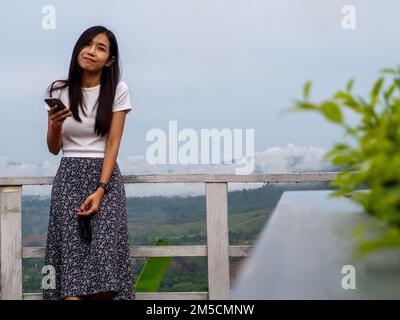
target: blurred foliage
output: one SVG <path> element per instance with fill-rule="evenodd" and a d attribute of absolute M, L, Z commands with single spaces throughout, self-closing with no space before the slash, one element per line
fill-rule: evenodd
<path fill-rule="evenodd" d="M 339 166 L 343 168 L 331 185 L 339 188 L 331 193 L 331 197 L 346 196 L 351 198 L 364 208 L 366 212 L 385 222 L 386 227 L 374 238 L 366 237 L 368 228 L 360 232 L 360 227 L 356 233 L 360 236 L 364 235 L 363 241 L 359 244 L 356 256 L 361 257 L 380 249 L 395 248 L 400 249 L 400 67 L 396 68 L 382 69 L 380 77 L 375 81 L 368 96 L 364 97 L 352 93 L 354 82 L 353 78 L 347 82 L 345 89 L 337 91 L 332 97 L 319 103 L 311 102 L 310 97 L 312 83 L 308 80 L 303 87 L 303 99 L 294 101 L 294 106 L 284 110 L 287 111 L 312 111 L 321 113 L 329 122 L 339 126 L 344 130 L 344 137 L 349 137 L 350 143 L 344 142 L 337 143 L 325 155 L 325 160 L 331 161 L 334 166 Z M 358 123 L 352 126 L 346 122 L 345 113 L 356 114 Z M 363 186 L 366 190 L 358 190 Z M 388 82 L 387 86 L 383 85 Z"/>

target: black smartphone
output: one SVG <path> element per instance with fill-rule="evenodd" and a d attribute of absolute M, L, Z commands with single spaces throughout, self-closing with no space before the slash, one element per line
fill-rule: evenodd
<path fill-rule="evenodd" d="M 80 234 L 83 240 L 89 243 L 92 241 L 92 237 L 91 216 L 79 216 L 78 218 L 79 224 Z"/>
<path fill-rule="evenodd" d="M 44 100 L 50 108 L 51 107 L 55 105 L 56 105 L 56 111 L 54 112 L 58 112 L 64 109 L 65 108 L 67 108 L 60 99 L 56 98 L 48 98 Z"/>

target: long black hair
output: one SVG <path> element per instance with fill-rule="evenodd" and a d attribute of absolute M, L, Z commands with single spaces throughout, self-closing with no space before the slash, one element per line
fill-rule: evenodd
<path fill-rule="evenodd" d="M 93 26 L 83 32 L 77 41 L 74 47 L 70 63 L 68 78 L 65 80 L 56 80 L 48 87 L 48 93 L 51 98 L 53 90 L 57 90 L 65 88 L 68 86 L 70 109 L 75 120 L 81 122 L 79 115 L 79 105 L 81 105 L 81 110 L 85 116 L 86 114 L 81 103 L 85 104 L 82 92 L 82 79 L 83 71 L 77 61 L 78 55 L 82 48 L 90 43 L 94 37 L 100 33 L 105 33 L 108 38 L 110 45 L 110 54 L 108 60 L 115 56 L 115 61 L 110 67 L 104 66 L 101 75 L 101 83 L 95 125 L 95 133 L 102 136 L 106 135 L 110 128 L 112 115 L 112 107 L 114 102 L 116 89 L 118 83 L 120 79 L 119 53 L 117 40 L 113 32 L 102 26 Z M 62 83 L 54 87 L 57 82 Z"/>

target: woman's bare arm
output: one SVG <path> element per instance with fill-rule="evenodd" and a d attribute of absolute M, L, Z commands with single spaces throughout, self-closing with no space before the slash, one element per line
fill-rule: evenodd
<path fill-rule="evenodd" d="M 52 123 L 49 117 L 48 122 L 47 141 L 48 148 L 49 152 L 50 152 L 55 155 L 58 155 L 63 143 L 62 140 L 62 133 L 57 131 L 52 127 Z"/>
<path fill-rule="evenodd" d="M 48 149 L 52 154 L 57 155 L 60 151 L 63 145 L 62 138 L 62 134 L 61 132 L 63 123 L 66 118 L 72 115 L 68 108 L 55 113 L 53 107 L 48 113 L 48 124 L 47 141 Z"/>

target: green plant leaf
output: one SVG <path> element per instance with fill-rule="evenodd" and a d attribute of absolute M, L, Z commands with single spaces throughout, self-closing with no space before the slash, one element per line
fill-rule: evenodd
<path fill-rule="evenodd" d="M 384 80 L 384 78 L 382 77 L 378 79 L 375 83 L 372 90 L 371 96 L 373 97 L 377 97 L 382 87 Z"/>
<path fill-rule="evenodd" d="M 311 81 L 307 81 L 304 85 L 303 90 L 303 96 L 304 100 L 308 100 L 310 95 L 310 91 L 311 89 L 312 83 Z"/>
<path fill-rule="evenodd" d="M 343 118 L 342 113 L 339 107 L 336 103 L 330 101 L 326 101 L 321 104 L 321 110 L 325 117 L 332 121 L 333 122 L 337 123 L 341 123 L 343 122 Z"/>
<path fill-rule="evenodd" d="M 350 93 L 353 87 L 354 83 L 354 79 L 350 79 L 347 83 L 346 85 L 346 89 L 348 93 Z"/>
<path fill-rule="evenodd" d="M 388 100 L 392 95 L 394 91 L 395 87 L 396 89 L 396 84 L 394 84 L 396 83 L 392 84 L 384 94 L 384 96 L 387 103 L 388 101 Z"/>
<path fill-rule="evenodd" d="M 400 79 L 398 78 L 397 77 L 394 81 L 397 87 L 400 89 Z"/>
<path fill-rule="evenodd" d="M 297 108 L 305 110 L 317 110 L 319 109 L 318 106 L 312 103 L 308 102 L 298 102 L 297 107 Z"/>
<path fill-rule="evenodd" d="M 333 98 L 336 100 L 338 100 L 345 106 L 346 106 L 359 113 L 362 113 L 363 111 L 362 107 L 361 106 L 352 95 L 348 92 L 346 92 L 340 91 L 336 93 Z"/>
<path fill-rule="evenodd" d="M 139 292 L 158 292 L 160 284 L 163 278 L 165 273 L 168 269 L 172 261 L 173 257 L 151 257 L 147 259 L 147 260 L 136 282 L 135 289 Z M 169 245 L 169 242 L 159 239 L 158 239 L 155 246 L 162 246 Z"/>
<path fill-rule="evenodd" d="M 398 74 L 398 71 L 396 69 L 390 68 L 385 68 L 380 70 L 381 73 L 390 74 L 396 74 L 394 75 Z"/>

